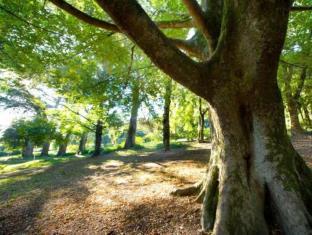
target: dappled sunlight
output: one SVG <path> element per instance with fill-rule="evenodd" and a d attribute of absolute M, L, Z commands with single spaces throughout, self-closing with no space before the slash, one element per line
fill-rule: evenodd
<path fill-rule="evenodd" d="M 190 202 L 195 198 L 171 198 L 170 193 L 178 187 L 195 184 L 205 173 L 209 154 L 209 144 L 202 144 L 196 149 L 171 151 L 166 153 L 160 152 L 142 156 L 140 151 L 137 155 L 119 156 L 111 154 L 97 158 L 89 158 L 57 164 L 41 170 L 37 169 L 36 173 L 21 175 L 0 180 L 0 187 L 6 187 L 12 195 L 8 195 L 9 201 L 0 207 L 1 213 L 7 216 L 10 223 L 15 223 L 20 228 L 24 226 L 24 231 L 30 234 L 51 232 L 69 234 L 79 233 L 104 234 L 113 231 L 117 233 L 136 234 L 159 232 L 178 234 L 197 234 L 199 227 L 200 205 Z M 7 225 L 13 232 L 15 227 L 13 225 Z M 17 197 L 10 197 L 16 193 Z M 28 214 L 24 214 L 27 207 Z M 7 195 L 2 193 L 2 197 Z"/>
<path fill-rule="evenodd" d="M 22 208 L 31 208 L 31 225 L 25 228 L 28 233 L 44 233 L 48 231 L 56 231 L 60 233 L 74 233 L 84 231 L 88 233 L 107 233 L 112 229 L 119 231 L 142 231 L 146 228 L 133 228 L 135 221 L 128 220 L 131 213 L 138 213 L 138 219 L 151 223 L 156 220 L 171 224 L 173 231 L 186 231 L 193 226 L 194 221 L 198 218 L 199 212 L 197 211 L 198 205 L 191 205 L 188 199 L 174 199 L 168 194 L 179 185 L 196 182 L 202 175 L 207 152 L 186 152 L 177 151 L 178 157 L 196 160 L 177 160 L 174 154 L 154 154 L 145 157 L 137 156 L 118 156 L 68 162 L 63 165 L 57 165 L 34 176 L 23 179 L 18 185 L 26 185 L 32 186 L 36 185 L 37 189 L 32 192 L 30 188 L 25 191 L 30 190 L 20 201 L 19 205 L 12 209 L 13 204 L 7 207 L 8 218 L 13 222 L 16 215 L 23 213 Z M 179 219 L 186 222 L 175 228 L 177 222 L 173 215 L 175 210 L 183 212 L 189 206 L 189 215 Z M 146 208 L 146 218 L 141 217 L 141 213 L 135 208 Z M 31 198 L 40 198 L 38 206 L 29 206 L 33 203 Z M 189 172 L 191 176 L 186 179 L 180 175 L 182 171 Z M 160 211 L 156 210 L 152 212 L 152 208 L 163 210 L 163 217 L 159 218 Z M 37 177 L 45 182 L 42 184 L 35 183 Z M 165 215 L 168 209 L 171 214 Z"/>

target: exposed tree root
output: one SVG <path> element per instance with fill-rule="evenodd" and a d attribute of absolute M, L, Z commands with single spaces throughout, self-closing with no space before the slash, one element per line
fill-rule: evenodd
<path fill-rule="evenodd" d="M 170 195 L 183 197 L 184 196 L 192 196 L 197 195 L 200 191 L 202 187 L 203 184 L 202 181 L 200 182 L 195 184 L 189 187 L 181 188 L 182 189 L 177 189 L 174 191 L 170 193 Z"/>
<path fill-rule="evenodd" d="M 201 224 L 202 226 L 203 231 L 208 231 L 212 230 L 214 225 L 215 219 L 218 200 L 218 185 L 219 171 L 217 167 L 215 166 L 216 167 L 211 167 L 207 179 L 206 184 L 203 188 L 202 192 L 205 192 L 203 193 L 198 195 L 198 199 L 202 197 L 203 197 L 202 214 Z"/>

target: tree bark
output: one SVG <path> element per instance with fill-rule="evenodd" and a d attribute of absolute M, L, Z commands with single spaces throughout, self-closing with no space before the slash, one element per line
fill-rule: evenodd
<path fill-rule="evenodd" d="M 267 8 L 263 10 L 260 6 L 265 7 L 259 2 L 253 1 L 253 5 L 248 5 L 248 12 L 258 19 L 248 18 L 248 14 L 239 17 L 239 21 L 231 29 L 231 38 L 222 57 L 223 67 L 220 76 L 221 82 L 212 97 L 206 97 L 211 106 L 211 115 L 215 132 L 212 147 L 208 171 L 197 192 L 199 197 L 203 199 L 201 224 L 205 232 L 213 231 L 213 235 L 242 234 L 269 234 L 274 220 L 285 235 L 312 234 L 312 208 L 311 204 L 312 192 L 312 172 L 294 149 L 287 135 L 282 99 L 276 81 L 279 55 L 283 42 L 287 21 L 286 7 L 277 11 Z M 271 27 L 271 19 L 280 19 Z M 251 22 L 257 25 L 258 31 L 252 26 Z"/>
<path fill-rule="evenodd" d="M 95 144 L 94 151 L 92 156 L 95 157 L 100 155 L 101 153 L 102 138 L 103 128 L 103 122 L 99 119 L 97 122 L 96 126 L 95 139 Z"/>
<path fill-rule="evenodd" d="M 27 158 L 34 157 L 33 152 L 33 144 L 29 141 L 31 140 L 26 139 L 25 142 L 25 144 L 22 150 L 22 156 L 23 158 Z"/>
<path fill-rule="evenodd" d="M 82 154 L 84 153 L 86 149 L 86 145 L 88 137 L 88 133 L 83 133 L 80 139 L 78 151 L 78 154 Z"/>
<path fill-rule="evenodd" d="M 72 135 L 68 133 L 68 135 L 67 133 L 63 141 L 59 146 L 58 153 L 57 151 L 57 156 L 63 156 L 65 155 L 67 151 L 67 147 L 70 139 L 70 135 Z"/>
<path fill-rule="evenodd" d="M 50 142 L 48 141 L 44 143 L 42 147 L 41 154 L 41 156 L 48 156 L 49 154 Z"/>
<path fill-rule="evenodd" d="M 163 142 L 165 152 L 170 150 L 170 108 L 172 89 L 172 81 L 171 79 L 167 81 L 165 88 L 166 89 L 164 99 L 164 104 L 163 123 Z"/>
<path fill-rule="evenodd" d="M 219 97 L 214 104 L 212 116 L 217 138 L 214 139 L 209 166 L 209 170 L 203 185 L 205 191 L 203 203 L 202 226 L 205 231 L 214 230 L 214 234 L 268 234 L 271 226 L 266 215 L 271 213 L 285 234 L 311 234 L 311 218 L 312 178 L 310 170 L 293 148 L 287 134 L 283 114 L 283 106 L 276 87 L 274 93 L 262 92 L 269 99 L 255 102 L 249 100 L 230 102 Z M 270 207 L 264 207 L 270 203 Z M 269 104 L 269 100 L 274 103 Z"/>
<path fill-rule="evenodd" d="M 135 141 L 137 126 L 137 122 L 138 110 L 140 105 L 140 101 L 139 92 L 140 92 L 139 85 L 137 82 L 135 82 L 133 87 L 132 94 L 132 102 L 131 113 L 128 131 L 127 133 L 127 137 L 126 139 L 124 148 L 127 149 L 131 148 L 135 146 Z"/>

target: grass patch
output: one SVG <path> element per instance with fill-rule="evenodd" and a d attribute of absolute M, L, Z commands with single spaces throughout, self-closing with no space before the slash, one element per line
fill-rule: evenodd
<path fill-rule="evenodd" d="M 54 165 L 59 164 L 70 161 L 70 160 L 77 159 L 78 157 L 71 155 L 72 156 L 52 157 L 54 156 L 46 157 L 37 157 L 34 159 L 25 159 L 19 156 L 1 157 L 0 162 L 0 175 L 3 174 L 12 173 L 25 170 L 29 170 L 39 168 L 45 167 L 49 167 Z"/>
<path fill-rule="evenodd" d="M 97 161 L 102 162 L 104 158 L 93 159 L 86 157 L 89 155 L 73 155 L 57 157 L 53 155 L 46 157 L 42 157 L 38 156 L 33 159 L 27 159 L 23 158 L 19 155 L 10 156 L 0 157 L 0 201 L 6 201 L 6 195 L 9 195 L 9 201 L 21 195 L 29 195 L 35 191 L 39 190 L 40 191 L 52 187 L 60 187 L 74 179 L 79 180 L 86 171 L 92 171 L 87 167 L 90 163 L 95 164 Z M 148 154 L 156 151 L 160 151 L 164 148 L 161 142 L 149 142 L 133 147 L 135 148 L 124 150 L 122 145 L 112 146 L 105 146 L 103 153 L 105 155 L 114 152 L 118 156 L 126 156 L 142 154 Z M 190 147 L 192 143 L 184 142 L 172 142 L 171 147 L 173 149 L 183 148 L 186 149 Z"/>

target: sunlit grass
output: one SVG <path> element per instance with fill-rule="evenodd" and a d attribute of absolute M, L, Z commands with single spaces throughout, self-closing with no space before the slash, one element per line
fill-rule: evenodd
<path fill-rule="evenodd" d="M 109 190 L 111 194 L 114 187 L 121 187 L 126 185 L 131 182 L 135 182 L 142 187 L 148 184 L 155 184 L 172 179 L 181 172 L 186 173 L 187 169 L 180 167 L 172 171 L 169 169 L 175 165 L 170 161 L 159 164 L 153 162 L 158 156 L 150 153 L 158 152 L 158 154 L 163 154 L 162 146 L 160 142 L 150 142 L 128 150 L 117 148 L 111 151 L 104 151 L 102 156 L 95 158 L 89 158 L 90 155 L 75 155 L 60 157 L 53 156 L 45 157 L 36 157 L 36 159 L 24 159 L 19 156 L 0 157 L 0 205 L 3 203 L 10 203 L 7 205 L 12 205 L 18 200 L 25 198 L 43 197 L 46 192 L 52 189 L 56 191 L 70 187 L 76 188 L 83 187 L 90 191 Z M 171 149 L 192 149 L 197 144 L 190 142 L 172 143 Z M 189 172 L 188 176 L 188 180 L 195 176 L 194 172 Z M 129 197 L 132 193 L 128 190 L 124 197 Z M 139 190 L 135 193 L 139 195 L 143 195 L 143 191 Z M 182 179 L 176 182 L 185 181 L 184 177 L 178 177 Z M 114 195 L 118 196 L 117 190 Z"/>
<path fill-rule="evenodd" d="M 78 155 L 80 156 L 73 155 L 69 155 L 61 157 L 57 157 L 53 155 L 46 157 L 39 157 L 37 156 L 33 159 L 24 159 L 19 155 L 0 157 L 0 174 L 17 173 L 20 171 L 30 170 L 38 168 L 43 168 L 48 167 L 70 161 L 74 159 L 77 159 L 81 157 L 87 157 L 84 155 Z M 158 141 L 154 141 L 152 142 L 144 143 L 140 145 L 136 145 L 133 149 L 123 149 L 123 146 L 119 145 L 108 145 L 104 147 L 103 154 L 105 155 L 114 152 L 118 156 L 128 156 L 140 153 L 141 154 L 145 154 L 163 149 L 162 143 Z M 191 143 L 184 142 L 172 141 L 171 145 L 171 149 L 183 148 L 187 149 L 191 147 Z"/>
<path fill-rule="evenodd" d="M 70 161 L 77 157 L 73 156 L 59 157 L 42 157 L 34 159 L 24 159 L 20 157 L 16 156 L 12 156 L 8 157 L 1 157 L 0 160 L 0 175 L 3 174 L 12 173 L 24 170 L 29 170 L 37 168 L 49 167 L 58 164 Z"/>

